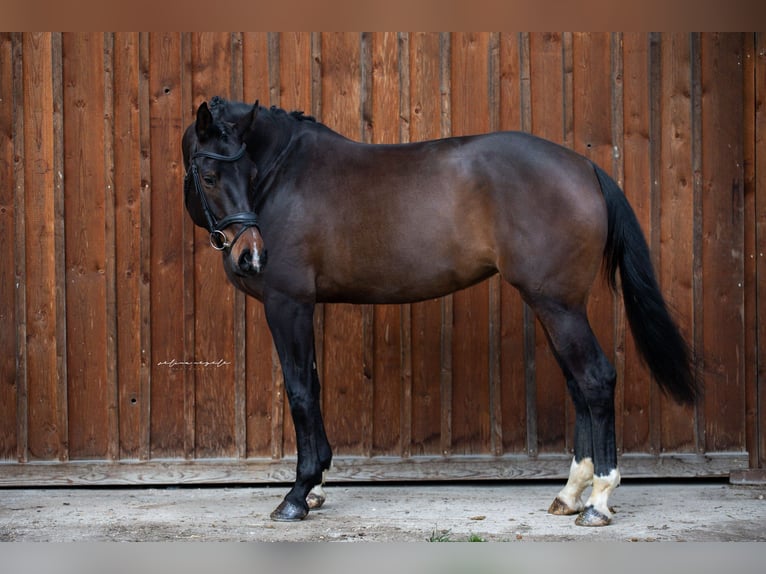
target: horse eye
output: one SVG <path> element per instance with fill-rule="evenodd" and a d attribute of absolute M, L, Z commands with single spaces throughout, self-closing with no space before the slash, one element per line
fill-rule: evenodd
<path fill-rule="evenodd" d="M 202 178 L 204 183 L 209 186 L 214 186 L 216 182 L 216 180 L 215 176 L 211 175 L 204 175 Z"/>

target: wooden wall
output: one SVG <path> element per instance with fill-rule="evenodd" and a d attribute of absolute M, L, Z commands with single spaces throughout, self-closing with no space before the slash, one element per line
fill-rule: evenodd
<path fill-rule="evenodd" d="M 221 33 L 5 34 L 0 36 L 0 352 L 0 484 L 113 483 L 286 480 L 293 474 L 295 445 L 279 368 L 260 304 L 235 291 L 227 282 L 217 253 L 208 247 L 206 234 L 193 226 L 183 207 L 180 139 L 199 102 L 216 95 L 306 111 L 350 138 L 375 143 L 403 142 L 508 129 L 529 131 L 568 146 L 598 162 L 622 184 L 647 234 L 662 287 L 698 357 L 707 392 L 694 409 L 679 408 L 661 395 L 637 357 L 620 303 L 602 284 L 595 287 L 590 305 L 593 328 L 618 371 L 618 443 L 625 477 L 717 475 L 766 465 L 766 334 L 764 317 L 766 262 L 766 34 L 529 33 Z M 334 479 L 506 478 L 564 476 L 571 455 L 573 415 L 563 381 L 537 324 L 514 290 L 496 278 L 443 299 L 405 306 L 321 306 L 316 321 L 325 418 L 336 455 Z"/>

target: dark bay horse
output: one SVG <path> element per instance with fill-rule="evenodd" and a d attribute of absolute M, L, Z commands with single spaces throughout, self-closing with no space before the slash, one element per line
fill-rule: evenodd
<path fill-rule="evenodd" d="M 397 145 L 370 145 L 353 142 L 302 113 L 214 99 L 199 106 L 196 119 L 184 133 L 182 145 L 186 169 L 185 204 L 194 223 L 210 231 L 212 246 L 221 251 L 228 278 L 238 288 L 262 302 L 281 364 L 297 440 L 297 474 L 293 487 L 272 514 L 273 520 L 300 520 L 325 500 L 319 488 L 332 457 L 319 406 L 320 385 L 315 362 L 313 314 L 317 302 L 372 304 L 415 302 L 456 292 L 498 273 L 516 288 L 540 320 L 563 373 L 576 410 L 575 451 L 568 481 L 548 510 L 555 514 L 578 514 L 577 525 L 602 526 L 612 521 L 607 499 L 621 479 L 617 466 L 614 401 L 615 373 L 591 330 L 585 309 L 589 291 L 602 266 L 613 290 L 618 269 L 627 317 L 639 351 L 662 390 L 681 403 L 692 403 L 700 390 L 690 368 L 690 352 L 668 312 L 651 265 L 648 247 L 631 207 L 616 182 L 590 160 L 560 145 L 523 133 L 510 132 Z M 593 488 L 585 504 L 581 496 L 587 485 Z"/>

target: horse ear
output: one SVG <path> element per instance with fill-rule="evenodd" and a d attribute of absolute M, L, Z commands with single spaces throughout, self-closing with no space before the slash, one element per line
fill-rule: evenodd
<path fill-rule="evenodd" d="M 209 130 L 213 124 L 213 118 L 206 101 L 199 106 L 197 111 L 196 128 L 197 137 L 201 141 L 205 140 Z"/>
<path fill-rule="evenodd" d="M 254 128 L 259 109 L 259 102 L 257 99 L 250 111 L 237 121 L 236 125 L 236 129 L 241 141 L 245 139 L 246 134 L 250 132 Z"/>

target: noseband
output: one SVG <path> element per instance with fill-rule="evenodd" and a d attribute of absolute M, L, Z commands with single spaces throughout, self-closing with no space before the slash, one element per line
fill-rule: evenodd
<path fill-rule="evenodd" d="M 235 162 L 244 156 L 247 144 L 243 143 L 240 149 L 235 155 L 228 156 L 206 151 L 197 151 L 191 156 L 190 167 L 186 174 L 184 184 L 186 197 L 188 197 L 189 187 L 193 185 L 201 204 L 207 223 L 207 228 L 210 234 L 210 243 L 213 248 L 220 251 L 230 248 L 242 234 L 247 229 L 251 227 L 259 228 L 257 216 L 252 212 L 240 212 L 226 216 L 219 220 L 213 212 L 202 187 L 199 172 L 195 160 L 199 158 L 208 158 L 216 161 Z M 242 227 L 230 243 L 222 230 L 234 224 L 241 224 Z"/>

